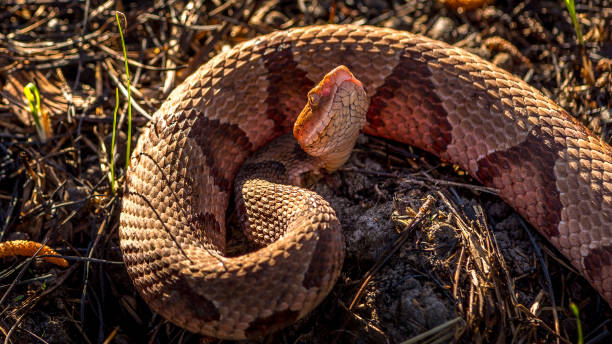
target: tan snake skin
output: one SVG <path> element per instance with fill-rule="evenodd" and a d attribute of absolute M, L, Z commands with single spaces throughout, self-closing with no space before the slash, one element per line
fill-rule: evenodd
<path fill-rule="evenodd" d="M 389 29 L 347 25 L 298 28 L 277 32 L 245 42 L 213 58 L 176 88 L 154 116 L 154 120 L 139 139 L 128 173 L 120 226 L 121 247 L 129 273 L 137 289 L 154 310 L 176 324 L 191 331 L 224 338 L 247 338 L 273 331 L 303 316 L 325 296 L 333 281 L 319 273 L 323 267 L 315 255 L 336 239 L 315 233 L 301 239 L 288 235 L 266 247 L 241 257 L 223 257 L 225 242 L 225 218 L 233 180 L 240 165 L 250 154 L 274 138 L 290 130 L 297 115 L 306 102 L 305 94 L 326 72 L 343 63 L 361 80 L 371 101 L 364 132 L 417 146 L 461 166 L 485 185 L 498 188 L 501 196 L 558 248 L 610 304 L 612 300 L 612 150 L 543 94 L 514 76 L 465 51 L 425 37 Z M 314 216 L 324 223 L 330 218 L 328 209 Z M 287 204 L 300 195 L 288 195 Z"/>

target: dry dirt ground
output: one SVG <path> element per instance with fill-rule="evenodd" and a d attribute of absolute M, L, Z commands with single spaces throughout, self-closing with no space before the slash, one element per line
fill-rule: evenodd
<path fill-rule="evenodd" d="M 224 48 L 277 29 L 321 23 L 356 23 L 395 28 L 426 35 L 471 51 L 514 73 L 552 98 L 609 143 L 612 95 L 612 5 L 605 1 L 584 1 L 575 6 L 585 43 L 579 44 L 574 26 L 563 1 L 497 1 L 472 10 L 452 8 L 438 1 L 390 1 L 374 0 L 330 1 L 156 1 L 145 4 L 135 1 L 7 0 L 0 7 L 0 241 L 27 239 L 48 243 L 70 259 L 70 268 L 59 268 L 42 261 L 8 257 L 0 261 L 0 337 L 6 343 L 204 343 L 217 341 L 185 332 L 151 311 L 134 289 L 122 263 L 117 234 L 121 197 L 112 194 L 108 177 L 115 89 L 120 84 L 117 161 L 115 165 L 119 187 L 123 182 L 127 125 L 126 79 L 120 38 L 115 21 L 115 9 L 124 13 L 127 24 L 126 40 L 134 104 L 132 125 L 134 141 L 169 91 L 197 67 Z M 341 277 L 328 298 L 309 316 L 283 331 L 252 342 L 277 343 L 411 343 L 482 342 L 563 343 L 579 341 L 576 318 L 570 311 L 570 301 L 577 305 L 585 343 L 610 343 L 612 310 L 552 246 L 490 190 L 482 187 L 460 170 L 418 150 L 364 135 L 345 168 L 314 186 L 337 210 L 346 239 L 347 253 Z M 22 88 L 29 82 L 37 82 L 44 109 L 50 116 L 52 136 L 41 142 L 32 121 Z M 235 229 L 235 214 L 228 212 L 229 221 Z M 240 242 L 239 235 L 233 235 L 231 243 Z"/>

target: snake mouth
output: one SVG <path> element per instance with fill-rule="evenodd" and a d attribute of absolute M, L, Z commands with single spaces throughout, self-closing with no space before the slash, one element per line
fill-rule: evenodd
<path fill-rule="evenodd" d="M 317 86 L 308 93 L 308 102 L 296 120 L 293 131 L 294 135 L 304 150 L 310 151 L 306 149 L 321 140 L 327 133 L 327 129 L 330 124 L 338 112 L 334 106 L 336 104 L 344 105 L 336 97 L 340 88 L 352 87 L 363 88 L 362 83 L 357 79 L 353 75 L 346 66 L 340 65 L 328 73 Z"/>

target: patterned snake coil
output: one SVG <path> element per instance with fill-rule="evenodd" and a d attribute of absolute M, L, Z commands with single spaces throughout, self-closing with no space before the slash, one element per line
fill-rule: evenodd
<path fill-rule="evenodd" d="M 539 91 L 483 59 L 441 42 L 410 33 L 381 28 L 347 25 L 329 25 L 299 28 L 263 35 L 223 52 L 198 69 L 171 93 L 137 143 L 128 173 L 120 224 L 121 247 L 128 272 L 139 292 L 155 311 L 183 328 L 215 337 L 241 339 L 274 331 L 304 316 L 324 298 L 333 285 L 343 256 L 341 240 L 325 231 L 290 231 L 268 246 L 240 257 L 224 257 L 226 212 L 237 170 L 246 158 L 277 136 L 290 131 L 297 115 L 306 102 L 306 94 L 323 75 L 339 65 L 346 65 L 362 83 L 370 100 L 364 132 L 419 147 L 462 167 L 483 184 L 501 190 L 499 195 L 563 253 L 608 303 L 612 305 L 612 149 Z M 337 222 L 333 211 L 312 201 L 320 212 L 308 218 L 326 228 Z M 270 207 L 291 213 L 294 201 L 301 197 L 299 192 L 285 196 Z M 268 232 L 272 242 L 281 235 Z"/>

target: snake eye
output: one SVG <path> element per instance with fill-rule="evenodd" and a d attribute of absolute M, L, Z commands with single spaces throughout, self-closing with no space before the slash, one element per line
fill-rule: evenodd
<path fill-rule="evenodd" d="M 316 93 L 311 93 L 309 94 L 308 95 L 308 100 L 311 106 L 317 106 L 319 103 L 320 99 L 320 95 Z"/>

